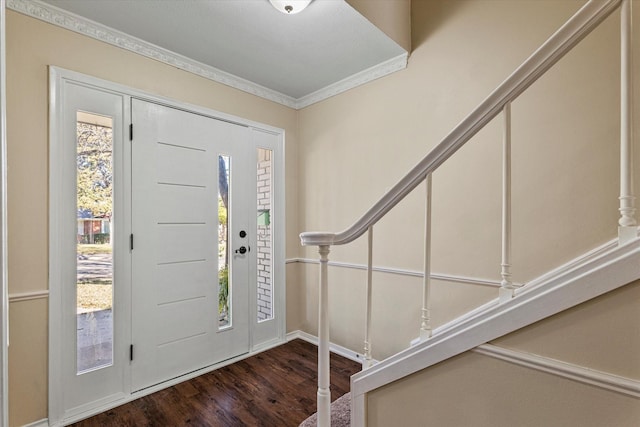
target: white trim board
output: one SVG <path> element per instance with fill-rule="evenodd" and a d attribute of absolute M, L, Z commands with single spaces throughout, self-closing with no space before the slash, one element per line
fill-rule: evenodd
<path fill-rule="evenodd" d="M 166 64 L 179 69 L 297 110 L 308 106 L 392 73 L 406 68 L 408 63 L 408 52 L 380 64 L 373 66 L 317 91 L 297 99 L 258 84 L 189 58 L 140 39 L 51 5 L 37 0 L 7 0 L 7 7 L 17 12 L 92 38 Z"/>
<path fill-rule="evenodd" d="M 614 248 L 618 245 L 618 239 L 614 238 L 557 267 L 550 271 L 526 283 L 517 283 L 516 294 L 525 293 L 550 279 L 550 278 L 565 274 L 592 260 L 596 259 Z M 477 285 L 495 287 L 499 288 L 501 284 L 500 280 L 496 280 L 436 273 L 432 273 L 430 279 L 456 283 Z M 422 278 L 425 274 L 421 271 L 389 267 L 374 266 L 372 271 L 381 273 L 394 274 Z M 352 263 L 336 261 L 329 261 L 328 266 L 361 270 L 367 270 L 367 266 L 363 264 Z M 285 263 L 319 264 L 319 259 L 301 258 L 288 258 Z M 636 228 L 640 234 L 640 226 Z"/>
<path fill-rule="evenodd" d="M 451 275 L 436 273 L 431 273 L 431 279 L 436 280 L 466 284 L 494 287 L 500 287 L 500 281 L 496 280 Z M 401 275 L 420 278 L 424 277 L 424 273 L 419 271 L 406 269 L 387 267 L 380 267 L 374 266 L 372 271 L 383 273 Z M 335 267 L 362 270 L 367 270 L 367 266 L 363 264 L 351 263 L 335 261 L 329 261 L 328 266 Z M 315 259 L 301 258 L 286 259 L 286 263 L 319 264 L 319 260 Z"/>
<path fill-rule="evenodd" d="M 45 299 L 49 297 L 49 290 L 42 290 L 40 291 L 25 292 L 19 293 L 15 293 L 9 294 L 8 299 L 9 303 L 41 299 Z"/>
<path fill-rule="evenodd" d="M 525 367 L 575 381 L 580 383 L 598 387 L 607 390 L 612 391 L 636 398 L 640 398 L 640 381 L 603 372 L 587 368 L 577 365 L 529 353 L 505 348 L 489 344 L 485 344 L 479 346 L 472 350 L 473 352 L 508 362 L 516 365 Z"/>
<path fill-rule="evenodd" d="M 330 351 L 351 360 L 362 364 L 364 360 L 364 355 L 349 349 L 333 343 L 329 344 Z M 286 338 L 287 342 L 291 341 L 295 339 L 301 339 L 314 345 L 318 346 L 318 337 L 312 335 L 300 330 L 298 330 L 287 333 Z M 377 363 L 375 360 L 372 362 Z"/>
<path fill-rule="evenodd" d="M 5 0 L 0 0 L 0 427 L 8 426 L 8 373 L 9 319 L 7 271 L 7 199 L 6 134 L 6 27 L 5 23 L 6 9 Z"/>
<path fill-rule="evenodd" d="M 130 394 L 130 387 L 123 393 L 111 396 L 97 403 L 94 408 L 88 409 L 81 408 L 67 416 L 62 415 L 60 396 L 52 391 L 59 389 L 61 382 L 59 339 L 54 338 L 59 334 L 61 316 L 57 311 L 60 306 L 60 291 L 51 286 L 46 296 L 43 291 L 14 294 L 14 299 L 20 300 L 49 297 L 49 405 L 48 422 L 52 425 L 60 425 L 77 421 L 127 402 L 141 396 L 164 388 L 198 375 L 226 365 L 261 352 L 272 346 L 285 342 L 286 318 L 285 290 L 286 281 L 284 265 L 285 260 L 284 243 L 274 251 L 274 285 L 279 290 L 273 295 L 281 312 L 276 320 L 277 324 L 277 336 L 270 340 L 254 345 L 255 334 L 250 332 L 252 349 L 246 354 L 186 375 L 134 394 Z M 58 92 L 61 88 L 61 83 L 70 81 L 82 86 L 97 88 L 104 91 L 121 94 L 129 98 L 142 99 L 237 124 L 259 131 L 279 136 L 278 149 L 274 149 L 273 156 L 282 165 L 274 173 L 274 181 L 282 190 L 281 197 L 274 197 L 274 209 L 280 212 L 279 223 L 285 223 L 284 212 L 284 172 L 285 168 L 284 149 L 284 130 L 228 114 L 163 97 L 79 73 L 56 67 L 50 66 L 50 89 L 55 96 L 50 96 L 51 100 L 60 99 Z M 58 187 L 51 177 L 50 183 L 55 191 L 50 191 L 50 210 L 54 209 L 58 200 L 55 196 Z M 59 263 L 50 263 L 49 279 L 59 277 Z M 50 129 L 50 140 L 54 141 L 59 135 L 53 119 Z M 57 103 L 52 101 L 50 106 L 50 115 L 54 118 L 59 107 Z M 50 236 L 50 247 L 55 247 L 56 238 Z M 54 158 L 56 153 L 52 152 L 50 156 Z"/>
<path fill-rule="evenodd" d="M 517 350 L 510 349 L 490 344 L 483 344 L 470 351 L 507 362 L 575 381 L 584 384 L 590 385 L 636 398 L 640 398 L 640 381 L 584 367 L 574 364 Z M 364 355 L 330 342 L 330 350 L 334 353 L 360 363 L 364 360 Z M 287 342 L 297 339 L 301 339 L 317 346 L 319 339 L 315 336 L 300 330 L 296 330 L 288 333 L 286 338 Z"/>

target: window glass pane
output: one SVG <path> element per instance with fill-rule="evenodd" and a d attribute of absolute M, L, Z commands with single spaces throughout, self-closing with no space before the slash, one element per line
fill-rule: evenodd
<path fill-rule="evenodd" d="M 112 365 L 113 361 L 113 272 L 111 231 L 113 206 L 113 138 L 112 119 L 84 112 L 77 112 L 77 269 L 76 292 L 77 307 L 76 311 L 77 325 L 77 374 Z"/>
<path fill-rule="evenodd" d="M 218 236 L 219 243 L 218 252 L 218 270 L 219 300 L 218 310 L 219 328 L 225 328 L 231 326 L 231 303 L 230 305 L 232 290 L 230 273 L 230 262 L 228 241 L 229 231 L 229 218 L 230 214 L 229 205 L 230 177 L 230 156 L 219 155 L 218 160 Z"/>
<path fill-rule="evenodd" d="M 257 243 L 258 247 L 257 260 L 257 294 L 257 317 L 258 321 L 265 321 L 273 318 L 272 255 L 272 235 L 271 220 L 272 198 L 272 150 L 258 148 L 257 178 Z"/>

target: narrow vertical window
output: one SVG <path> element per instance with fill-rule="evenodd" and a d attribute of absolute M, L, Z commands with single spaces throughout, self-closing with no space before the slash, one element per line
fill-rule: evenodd
<path fill-rule="evenodd" d="M 232 294 L 230 268 L 229 243 L 229 223 L 230 211 L 229 207 L 230 179 L 230 156 L 220 155 L 218 157 L 218 260 L 218 285 L 219 289 L 218 298 L 219 302 L 218 309 L 219 328 L 225 328 L 231 326 L 231 305 L 230 303 Z"/>
<path fill-rule="evenodd" d="M 77 278 L 76 282 L 77 320 L 77 374 L 112 365 L 113 359 L 113 255 L 111 233 L 113 217 L 113 125 L 111 118 L 84 112 L 77 112 L 77 182 Z"/>
<path fill-rule="evenodd" d="M 258 247 L 257 256 L 257 305 L 257 321 L 263 321 L 273 319 L 273 284 L 272 275 L 273 266 L 272 255 L 272 232 L 271 221 L 272 199 L 272 150 L 258 148 L 257 179 L 257 243 Z"/>

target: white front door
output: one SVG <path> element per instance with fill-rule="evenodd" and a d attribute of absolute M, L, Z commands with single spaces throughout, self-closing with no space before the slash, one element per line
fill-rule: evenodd
<path fill-rule="evenodd" d="M 255 212 L 255 190 L 251 192 L 251 165 L 255 169 L 255 150 L 249 147 L 249 129 L 243 126 L 141 100 L 132 99 L 133 138 L 132 143 L 132 329 L 131 365 L 132 391 L 138 391 L 249 351 L 249 271 L 251 256 L 249 212 Z"/>
<path fill-rule="evenodd" d="M 49 265 L 49 421 L 54 425 L 69 423 L 135 398 L 139 391 L 205 367 L 283 342 L 285 333 L 284 256 L 284 172 L 283 135 L 280 130 L 220 114 L 225 120 L 213 119 L 218 113 L 178 104 L 176 108 L 145 101 L 154 97 L 122 86 L 51 67 L 51 101 Z M 131 142 L 128 124 L 134 122 Z"/>

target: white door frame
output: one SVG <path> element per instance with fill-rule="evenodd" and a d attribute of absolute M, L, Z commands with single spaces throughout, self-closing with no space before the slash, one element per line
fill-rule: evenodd
<path fill-rule="evenodd" d="M 8 302 L 7 277 L 7 250 L 6 239 L 7 235 L 6 214 L 7 210 L 6 193 L 6 49 L 5 0 L 0 0 L 0 242 L 0 347 L 0 427 L 8 426 L 8 338 L 9 331 L 8 324 Z"/>
<path fill-rule="evenodd" d="M 254 339 L 256 325 L 252 322 L 249 328 L 250 349 L 249 353 L 155 387 L 151 387 L 132 395 L 129 387 L 124 398 L 117 401 L 97 404 L 92 414 L 98 413 L 150 393 L 157 391 L 206 372 L 249 356 L 272 346 L 285 342 L 286 326 L 285 265 L 285 241 L 284 226 L 285 222 L 284 151 L 284 130 L 201 107 L 150 94 L 118 84 L 60 68 L 51 66 L 50 71 L 50 173 L 55 171 L 53 165 L 55 153 L 53 149 L 60 139 L 58 126 L 56 118 L 60 108 L 58 94 L 64 80 L 79 84 L 149 101 L 249 127 L 255 134 L 270 135 L 274 150 L 273 185 L 278 191 L 274 193 L 272 220 L 274 227 L 274 236 L 279 236 L 273 252 L 274 264 L 273 278 L 274 282 L 274 308 L 275 312 L 274 333 L 271 337 L 260 337 L 261 343 Z M 56 270 L 55 253 L 51 249 L 51 244 L 59 239 L 57 228 L 49 226 L 50 247 L 49 252 L 50 279 L 49 334 L 49 424 L 53 426 L 76 421 L 91 414 L 85 413 L 73 418 L 63 419 L 63 411 L 60 391 L 63 385 L 63 377 L 58 367 L 62 351 L 60 338 L 62 333 L 60 325 L 61 307 L 53 302 L 62 285 L 55 279 L 60 276 Z M 50 202 L 58 199 L 58 188 L 50 181 Z M 49 217 L 55 217 L 54 208 L 56 203 L 50 203 Z M 257 284 L 253 284 L 249 291 L 252 294 L 256 292 Z M 126 111 L 127 119 L 130 119 L 130 111 Z"/>

